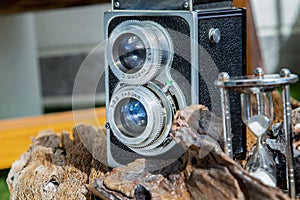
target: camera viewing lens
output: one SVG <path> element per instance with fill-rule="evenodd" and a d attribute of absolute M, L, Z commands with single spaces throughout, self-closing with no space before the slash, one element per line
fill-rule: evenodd
<path fill-rule="evenodd" d="M 121 68 L 121 70 L 126 73 L 134 73 L 141 69 L 143 66 L 145 62 L 146 58 L 146 53 L 145 46 L 143 42 L 139 37 L 134 34 L 130 33 L 126 33 L 126 34 L 121 35 L 117 40 L 114 47 L 114 50 L 117 50 L 119 57 L 121 64 L 122 62 L 123 68 Z"/>
<path fill-rule="evenodd" d="M 125 99 L 124 99 L 120 102 L 118 107 L 120 107 L 115 111 L 119 113 L 115 113 L 119 118 L 119 123 L 117 124 L 119 127 L 121 132 L 127 136 L 130 137 L 137 137 L 141 135 L 144 131 L 147 125 L 147 113 L 144 107 L 141 102 L 133 98 L 127 98 Z"/>
<path fill-rule="evenodd" d="M 174 52 L 172 41 L 168 31 L 158 23 L 151 21 L 127 20 L 116 26 L 110 34 L 106 48 L 108 63 L 113 73 L 119 80 L 131 85 L 143 85 L 149 81 L 164 69 L 170 67 Z"/>

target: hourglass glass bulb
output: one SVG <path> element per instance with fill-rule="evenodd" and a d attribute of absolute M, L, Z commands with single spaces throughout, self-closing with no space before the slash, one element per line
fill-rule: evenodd
<path fill-rule="evenodd" d="M 241 97 L 242 119 L 243 121 L 253 133 L 254 134 L 258 137 L 265 133 L 267 130 L 273 119 L 273 107 L 272 96 L 271 92 L 263 92 L 258 94 L 250 93 L 243 93 L 242 92 Z"/>
<path fill-rule="evenodd" d="M 242 113 L 242 119 L 243 121 L 257 138 L 257 142 L 255 150 L 253 154 L 250 158 L 247 163 L 246 168 L 251 174 L 259 179 L 267 185 L 274 187 L 276 186 L 276 166 L 271 156 L 265 147 L 262 142 L 262 137 L 265 133 L 269 127 L 273 119 L 273 109 L 272 96 L 271 92 L 266 92 L 260 91 L 257 93 L 241 93 Z M 258 76 L 262 76 L 263 72 L 257 69 L 257 73 L 261 75 Z"/>

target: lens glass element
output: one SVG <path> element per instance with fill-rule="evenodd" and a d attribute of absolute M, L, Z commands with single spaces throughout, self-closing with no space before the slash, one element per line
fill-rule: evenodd
<path fill-rule="evenodd" d="M 147 124 L 147 113 L 145 108 L 141 102 L 133 98 L 125 98 L 119 102 L 118 106 L 116 110 L 115 116 L 116 116 L 115 120 L 117 124 L 118 127 L 122 133 L 128 137 L 137 137 L 141 135 L 146 128 Z"/>
<path fill-rule="evenodd" d="M 134 73 L 141 69 L 143 66 L 146 60 L 146 53 L 145 46 L 142 40 L 136 35 L 131 33 L 127 33 L 120 36 L 119 36 L 115 43 L 114 48 L 115 56 L 120 60 L 122 67 L 120 68 L 123 72 L 128 73 Z"/>

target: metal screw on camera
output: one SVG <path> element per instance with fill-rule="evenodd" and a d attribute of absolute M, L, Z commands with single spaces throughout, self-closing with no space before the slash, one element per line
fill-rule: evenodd
<path fill-rule="evenodd" d="M 105 123 L 105 127 L 106 129 L 110 129 L 110 125 L 107 121 L 107 123 Z"/>
<path fill-rule="evenodd" d="M 186 9 L 190 8 L 189 7 L 189 3 L 190 2 L 186 1 L 183 3 L 183 7 Z"/>
<path fill-rule="evenodd" d="M 119 1 L 115 1 L 114 6 L 117 8 L 121 7 L 120 6 L 120 2 Z"/>

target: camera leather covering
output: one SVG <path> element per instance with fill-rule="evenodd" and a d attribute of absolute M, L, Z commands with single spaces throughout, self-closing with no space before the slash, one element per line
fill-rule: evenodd
<path fill-rule="evenodd" d="M 246 33 L 245 10 L 241 9 L 237 9 L 235 10 L 222 11 L 218 12 L 217 11 L 204 13 L 199 14 L 199 43 L 202 48 L 200 49 L 199 54 L 200 90 L 199 103 L 208 106 L 218 117 L 222 117 L 221 105 L 219 88 L 213 87 L 209 91 L 207 86 L 212 84 L 218 78 L 216 77 L 209 79 L 206 77 L 211 77 L 214 73 L 211 66 L 214 65 L 218 68 L 219 72 L 227 72 L 231 77 L 246 75 L 246 49 L 245 51 L 246 43 L 245 35 Z M 235 156 L 245 157 L 246 139 L 246 128 L 241 119 L 240 95 L 234 91 L 230 91 L 230 95 L 231 125 L 233 137 L 232 139 L 233 143 L 233 152 Z M 211 43 L 207 38 L 210 28 L 218 28 L 221 34 L 221 38 L 218 44 Z M 208 54 L 214 63 L 207 59 Z M 211 98 L 206 98 L 206 96 L 210 96 Z"/>

